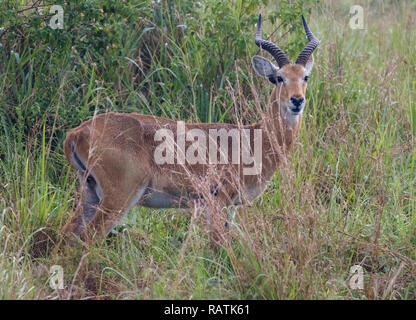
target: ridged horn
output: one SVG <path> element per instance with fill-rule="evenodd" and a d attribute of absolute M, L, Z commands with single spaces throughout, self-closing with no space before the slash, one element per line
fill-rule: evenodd
<path fill-rule="evenodd" d="M 259 18 L 258 22 L 256 35 L 255 38 L 255 42 L 258 47 L 265 50 L 271 54 L 277 62 L 280 68 L 287 64 L 290 64 L 289 60 L 283 51 L 275 44 L 269 41 L 265 40 L 262 39 L 261 18 L 261 14 L 259 14 Z"/>
<path fill-rule="evenodd" d="M 309 42 L 299 55 L 295 63 L 298 64 L 305 66 L 309 58 L 313 52 L 317 47 L 319 45 L 319 41 L 313 34 L 310 30 L 305 19 L 303 15 L 302 14 L 302 19 L 305 32 L 309 41 Z"/>

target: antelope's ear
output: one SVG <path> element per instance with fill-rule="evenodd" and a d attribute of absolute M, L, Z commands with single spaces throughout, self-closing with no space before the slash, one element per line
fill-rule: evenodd
<path fill-rule="evenodd" d="M 308 75 L 309 75 L 313 67 L 314 63 L 314 61 L 313 54 L 311 54 L 305 66 L 305 67 L 307 74 Z"/>
<path fill-rule="evenodd" d="M 259 76 L 267 78 L 273 83 L 275 83 L 275 77 L 278 69 L 279 68 L 272 63 L 272 62 L 265 58 L 255 55 L 252 59 L 252 64 L 254 69 Z"/>

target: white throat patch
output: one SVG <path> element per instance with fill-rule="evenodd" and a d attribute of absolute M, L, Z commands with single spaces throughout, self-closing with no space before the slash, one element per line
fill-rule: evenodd
<path fill-rule="evenodd" d="M 281 113 L 284 118 L 288 123 L 291 127 L 293 127 L 297 125 L 299 121 L 301 115 L 303 111 L 301 113 L 297 114 L 295 114 L 288 110 L 288 106 L 284 105 L 282 105 L 281 109 Z"/>

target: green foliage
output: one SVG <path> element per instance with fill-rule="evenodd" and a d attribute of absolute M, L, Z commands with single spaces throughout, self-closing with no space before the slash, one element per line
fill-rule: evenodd
<path fill-rule="evenodd" d="M 223 0 L 195 2 L 191 1 L 166 2 L 112 1 L 44 1 L 33 7 L 14 1 L 1 2 L 0 21 L 2 28 L 0 70 L 8 77 L 0 101 L 7 106 L 3 110 L 3 115 L 8 127 L 16 127 L 16 133 L 22 133 L 23 137 L 29 135 L 32 128 L 39 128 L 39 120 L 46 119 L 48 137 L 51 124 L 61 128 L 72 127 L 93 114 L 95 109 L 148 112 L 184 118 L 192 117 L 204 121 L 233 120 L 227 114 L 230 108 L 226 88 L 227 83 L 234 87 L 239 73 L 243 80 L 243 89 L 246 94 L 250 93 L 246 72 L 236 67 L 236 62 L 252 55 L 256 50 L 253 39 L 257 15 L 266 1 L 227 1 Z M 295 37 L 304 37 L 300 21 L 300 13 L 313 2 L 296 1 L 291 4 L 280 0 L 280 7 L 270 15 L 273 22 L 278 18 L 284 21 L 296 21 Z M 64 29 L 53 29 L 48 26 L 55 12 L 50 12 L 51 5 L 62 5 L 64 12 Z M 62 132 L 58 131 L 58 145 L 62 140 Z M 59 118 L 53 117 L 58 112 Z"/>
<path fill-rule="evenodd" d="M 366 9 L 366 30 L 348 30 L 348 3 L 309 1 L 227 1 L 223 0 L 135 1 L 104 0 L 74 1 L 5 1 L 0 2 L 0 224 L 0 298 L 16 299 L 39 298 L 108 298 L 317 299 L 414 299 L 416 295 L 414 262 L 416 258 L 415 145 L 416 124 L 415 39 L 415 5 L 413 1 L 371 1 Z M 258 50 L 253 41 L 258 12 L 264 16 L 264 37 L 277 42 L 293 61 L 306 42 L 299 14 L 304 13 L 321 44 L 315 55 L 316 66 L 309 80 L 307 96 L 308 103 L 299 137 L 300 144 L 288 160 L 289 167 L 279 171 L 266 192 L 252 207 L 238 211 L 232 247 L 216 251 L 211 248 L 201 223 L 190 224 L 186 216 L 174 210 L 133 209 L 127 219 L 128 229 L 110 242 L 85 249 L 80 245 L 66 255 L 38 257 L 33 250 L 34 239 L 46 229 L 58 233 L 77 205 L 76 176 L 63 157 L 62 143 L 67 130 L 90 118 L 94 113 L 109 110 L 149 113 L 189 121 L 234 122 L 237 114 L 244 123 L 257 119 L 254 100 L 258 96 L 263 107 L 272 87 L 254 76 L 249 60 L 255 54 L 271 56 Z M 49 289 L 47 272 L 52 264 L 61 264 L 66 272 L 64 294 Z M 352 291 L 347 285 L 349 266 L 359 264 L 365 267 L 365 291 Z M 59 3 L 64 9 L 64 29 L 51 30 L 49 7 Z M 33 3 L 42 5 L 37 9 L 32 7 Z"/>
<path fill-rule="evenodd" d="M 297 56 L 307 43 L 307 39 L 304 32 L 301 17 L 302 13 L 307 20 L 313 6 L 319 5 L 320 1 L 318 0 L 306 0 L 304 1 L 281 1 L 276 3 L 276 10 L 271 11 L 269 16 L 270 20 L 274 26 L 276 25 L 282 29 L 280 39 L 284 40 L 284 50 L 287 54 L 290 60 L 294 61 Z"/>

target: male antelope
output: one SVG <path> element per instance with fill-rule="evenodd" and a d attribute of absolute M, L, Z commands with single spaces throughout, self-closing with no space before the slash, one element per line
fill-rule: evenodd
<path fill-rule="evenodd" d="M 129 209 L 136 204 L 153 208 L 190 208 L 207 198 L 207 194 L 200 190 L 205 187 L 221 210 L 207 214 L 211 238 L 216 242 L 221 242 L 226 231 L 227 208 L 249 203 L 263 193 L 286 153 L 291 150 L 298 133 L 305 104 L 305 94 L 308 76 L 313 66 L 313 51 L 320 43 L 310 30 L 302 15 L 303 25 L 309 42 L 297 58 L 295 64 L 291 64 L 282 50 L 273 43 L 262 39 L 260 14 L 255 40 L 256 45 L 270 53 L 277 62 L 278 67 L 268 60 L 259 56 L 252 57 L 252 64 L 257 74 L 268 79 L 275 86 L 269 100 L 265 118 L 256 124 L 242 126 L 214 123 L 184 124 L 185 133 L 196 132 L 208 134 L 213 129 L 223 129 L 227 132 L 245 129 L 252 139 L 248 139 L 250 150 L 258 143 L 261 147 L 261 170 L 254 175 L 243 175 L 242 166 L 231 161 L 231 146 L 214 154 L 220 158 L 222 152 L 227 151 L 229 163 L 222 162 L 215 164 L 193 163 L 158 164 L 154 156 L 159 143 L 155 138 L 159 129 L 171 130 L 177 139 L 178 124 L 170 119 L 134 113 L 117 113 L 111 112 L 97 115 L 68 132 L 65 142 L 65 154 L 69 163 L 77 170 L 81 186 L 81 202 L 72 218 L 64 229 L 64 235 L 70 238 L 80 235 L 84 239 L 107 235 Z M 263 132 L 261 142 L 255 142 L 253 137 L 255 129 Z M 185 141 L 188 146 L 194 141 Z M 211 180 L 212 172 L 216 173 Z"/>

